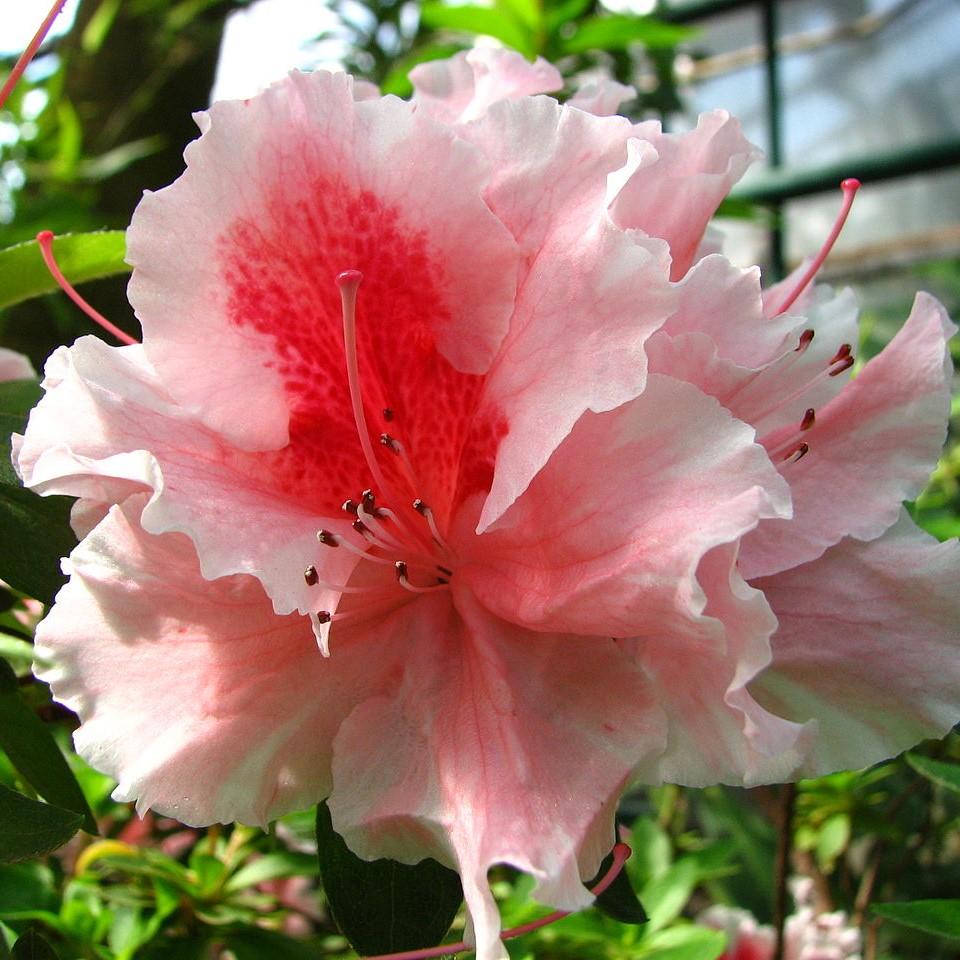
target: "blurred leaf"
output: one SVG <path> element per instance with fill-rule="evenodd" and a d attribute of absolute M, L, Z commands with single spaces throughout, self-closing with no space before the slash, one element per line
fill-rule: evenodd
<path fill-rule="evenodd" d="M 321 955 L 316 947 L 305 942 L 292 939 L 270 930 L 253 927 L 226 934 L 224 938 L 226 944 L 239 960 L 309 960 L 316 960 Z"/>
<path fill-rule="evenodd" d="M 637 954 L 645 960 L 715 960 L 723 954 L 726 948 L 726 936 L 723 931 L 714 930 L 690 924 L 664 930 L 645 940 L 642 954 Z"/>
<path fill-rule="evenodd" d="M 581 53 L 593 50 L 623 50 L 637 43 L 651 49 L 672 48 L 689 38 L 695 32 L 686 27 L 668 24 L 653 18 L 623 14 L 589 17 L 580 22 L 572 35 L 561 42 L 561 48 L 564 53 Z"/>
<path fill-rule="evenodd" d="M 70 839 L 81 826 L 83 819 L 79 814 L 32 800 L 4 787 L 0 787 L 0 862 L 14 862 L 44 855 L 60 847 Z"/>
<path fill-rule="evenodd" d="M 280 851 L 265 855 L 245 865 L 234 874 L 224 886 L 225 891 L 234 892 L 266 881 L 293 876 L 308 876 L 316 872 L 317 867 L 316 858 L 308 854 L 302 854 L 285 851 Z"/>
<path fill-rule="evenodd" d="M 495 0 L 495 9 L 502 11 L 503 16 L 513 19 L 519 22 L 530 31 L 535 33 L 542 28 L 543 19 L 542 4 L 536 0 Z"/>
<path fill-rule="evenodd" d="M 491 36 L 529 56 L 535 53 L 532 36 L 520 23 L 491 8 L 471 5 L 449 6 L 441 2 L 426 2 L 421 9 L 421 19 L 424 24 L 434 29 L 443 28 L 474 34 Z"/>
<path fill-rule="evenodd" d="M 642 817 L 631 823 L 629 844 L 634 851 L 629 861 L 631 871 L 641 886 L 662 875 L 668 870 L 673 858 L 672 844 L 667 833 L 654 819 Z"/>
<path fill-rule="evenodd" d="M 0 659 L 0 745 L 23 778 L 42 796 L 51 803 L 80 815 L 84 829 L 93 834 L 98 832 L 96 822 L 81 789 L 47 726 L 41 721 L 21 696 L 16 675 L 5 660 Z"/>
<path fill-rule="evenodd" d="M 622 869 L 612 883 L 600 894 L 595 898 L 594 905 L 602 912 L 621 923 L 628 924 L 643 924 L 647 922 L 647 915 L 633 888 L 626 870 Z M 613 851 L 602 862 L 597 875 L 587 886 L 592 887 L 604 877 L 613 864 Z"/>
<path fill-rule="evenodd" d="M 75 285 L 85 281 L 129 272 L 131 268 L 124 262 L 125 250 L 125 232 L 113 230 L 81 234 L 69 234 L 56 237 L 53 243 L 54 253 L 64 275 Z M 0 308 L 58 290 L 58 285 L 46 268 L 36 241 L 32 240 L 0 250 Z"/>
<path fill-rule="evenodd" d="M 433 43 L 419 47 L 406 56 L 400 59 L 393 65 L 380 85 L 381 93 L 386 94 L 392 94 L 399 97 L 408 97 L 411 93 L 413 88 L 408 76 L 409 72 L 418 64 L 451 57 L 463 47 L 459 44 L 449 43 Z"/>
<path fill-rule="evenodd" d="M 324 890 L 335 920 L 343 933 L 359 953 L 368 955 L 429 947 L 439 943 L 448 930 L 462 901 L 462 893 L 459 875 L 429 858 L 415 865 L 407 865 L 384 859 L 366 862 L 353 854 L 333 828 L 328 805 L 324 802 L 317 806 L 317 840 L 319 861 Z"/>
<path fill-rule="evenodd" d="M 906 754 L 906 760 L 914 770 L 933 782 L 954 792 L 960 792 L 960 764 L 953 764 L 914 754 Z"/>
<path fill-rule="evenodd" d="M 15 913 L 30 910 L 55 910 L 58 902 L 53 873 L 46 865 L 35 862 L 0 865 L 0 909 L 5 913 Z"/>
<path fill-rule="evenodd" d="M 900 903 L 876 904 L 872 908 L 874 914 L 888 920 L 936 935 L 954 939 L 960 939 L 960 900 L 932 899 Z"/>
<path fill-rule="evenodd" d="M 818 833 L 816 845 L 817 858 L 822 869 L 830 871 L 836 858 L 845 850 L 850 840 L 851 830 L 851 819 L 848 813 L 838 813 L 825 820 Z"/>
<path fill-rule="evenodd" d="M 57 954 L 46 940 L 31 928 L 19 937 L 12 950 L 11 954 L 12 960 L 58 960 Z"/>
<path fill-rule="evenodd" d="M 11 462 L 11 434 L 23 432 L 30 411 L 44 394 L 37 379 L 0 382 L 0 482 L 17 486 L 21 484 Z"/>
<path fill-rule="evenodd" d="M 95 55 L 99 52 L 115 20 L 121 4 L 121 0 L 101 0 L 100 4 L 83 31 L 81 39 L 81 46 L 85 54 Z"/>
<path fill-rule="evenodd" d="M 649 934 L 658 931 L 677 918 L 688 901 L 699 880 L 699 872 L 694 861 L 684 858 L 672 865 L 665 873 L 649 882 L 640 892 L 640 900 L 644 904 L 649 916 Z"/>

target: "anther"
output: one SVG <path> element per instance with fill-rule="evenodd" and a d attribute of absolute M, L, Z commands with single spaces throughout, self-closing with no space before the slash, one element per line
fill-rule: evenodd
<path fill-rule="evenodd" d="M 848 357 L 851 353 L 852 348 L 849 343 L 844 343 L 838 348 L 837 352 L 832 359 L 828 362 L 828 366 Z"/>
<path fill-rule="evenodd" d="M 848 354 L 836 368 L 829 371 L 829 376 L 836 377 L 854 365 L 856 359 Z"/>
<path fill-rule="evenodd" d="M 317 538 L 319 542 L 327 546 L 337 547 L 341 544 L 337 535 L 325 529 L 320 529 L 317 534 Z"/>
<path fill-rule="evenodd" d="M 813 408 L 808 408 L 805 413 L 800 425 L 800 431 L 806 431 L 810 429 L 814 426 L 816 418 L 815 409 Z"/>
<path fill-rule="evenodd" d="M 801 353 L 805 351 L 813 340 L 815 336 L 815 330 L 811 329 L 805 329 L 800 336 L 798 345 L 794 350 Z"/>
<path fill-rule="evenodd" d="M 809 452 L 810 446 L 805 442 L 801 442 L 793 448 L 782 458 L 783 462 L 790 462 L 795 463 L 804 457 Z"/>
<path fill-rule="evenodd" d="M 387 433 L 380 434 L 380 443 L 385 447 L 395 454 L 399 454 L 400 450 L 399 446 L 396 440 Z"/>
<path fill-rule="evenodd" d="M 384 408 L 382 412 L 383 418 L 386 422 L 391 422 L 394 418 L 394 413 L 392 409 L 388 407 Z"/>
<path fill-rule="evenodd" d="M 360 535 L 366 538 L 372 533 L 369 528 L 362 520 L 358 519 L 352 523 L 352 528 Z"/>
<path fill-rule="evenodd" d="M 57 283 L 72 301 L 89 317 L 100 326 L 127 346 L 140 343 L 111 322 L 85 300 L 68 281 L 59 268 L 52 249 L 54 234 L 48 230 L 39 232 L 36 238 L 46 267 Z"/>
<path fill-rule="evenodd" d="M 331 622 L 332 618 L 331 612 L 326 610 L 316 612 L 316 617 L 317 621 L 321 624 L 325 624 Z"/>
<path fill-rule="evenodd" d="M 453 571 L 446 567 L 438 564 L 437 569 L 442 573 L 448 577 L 453 577 Z"/>
<path fill-rule="evenodd" d="M 315 566 L 309 565 L 304 572 L 304 580 L 308 586 L 316 586 L 319 582 L 319 575 Z"/>
<path fill-rule="evenodd" d="M 394 565 L 397 575 L 398 580 L 403 581 L 407 579 L 407 574 L 408 570 L 406 562 L 402 561 L 396 561 Z"/>
<path fill-rule="evenodd" d="M 340 507 L 345 512 L 356 515 L 358 511 L 358 505 L 353 499 L 347 498 Z"/>
<path fill-rule="evenodd" d="M 361 498 L 363 505 L 368 509 L 374 508 L 376 498 L 373 490 L 368 488 L 362 491 Z"/>
<path fill-rule="evenodd" d="M 426 516 L 429 511 L 429 507 L 421 498 L 416 498 L 412 504 L 413 509 L 422 516 Z"/>
<path fill-rule="evenodd" d="M 828 236 L 818 253 L 793 289 L 774 312 L 773 316 L 779 315 L 787 311 L 801 295 L 814 278 L 829 254 L 841 232 L 852 207 L 855 195 L 861 185 L 860 181 L 854 178 L 849 178 L 842 181 L 840 186 L 843 193 L 843 202 L 840 211 Z"/>

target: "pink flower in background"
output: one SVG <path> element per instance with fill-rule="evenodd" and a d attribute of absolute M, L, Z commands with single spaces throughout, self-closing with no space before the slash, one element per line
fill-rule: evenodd
<path fill-rule="evenodd" d="M 758 270 L 738 270 L 703 242 L 707 219 L 756 153 L 727 114 L 712 113 L 681 137 L 609 114 L 626 91 L 601 85 L 567 107 L 536 93 L 560 88 L 557 71 L 506 52 L 480 51 L 416 68 L 414 102 L 372 97 L 343 75 L 295 74 L 253 100 L 213 105 L 178 182 L 142 200 L 128 234 L 131 301 L 143 326 L 144 344 L 115 348 L 89 337 L 49 358 L 43 399 L 15 451 L 24 483 L 41 493 L 79 496 L 73 523 L 84 538 L 68 562 L 71 578 L 37 636 L 54 694 L 81 716 L 77 750 L 119 781 L 116 795 L 196 825 L 219 820 L 265 821 L 328 796 L 335 826 L 359 855 L 415 862 L 428 854 L 460 871 L 481 960 L 505 957 L 486 870 L 502 861 L 534 874 L 542 902 L 573 910 L 591 901 L 584 885 L 612 844 L 616 799 L 632 782 L 757 783 L 875 762 L 958 720 L 957 544 L 937 545 L 900 514 L 900 501 L 918 493 L 942 443 L 948 406 L 947 317 L 923 295 L 897 340 L 849 381 L 856 312 L 848 294 L 806 289 L 787 314 L 777 309 L 799 284 L 761 292 Z"/>
<path fill-rule="evenodd" d="M 36 376 L 32 365 L 27 357 L 7 348 L 0 348 L 0 382 L 32 378 Z"/>

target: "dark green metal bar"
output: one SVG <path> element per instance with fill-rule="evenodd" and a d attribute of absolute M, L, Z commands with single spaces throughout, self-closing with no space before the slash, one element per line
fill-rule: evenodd
<path fill-rule="evenodd" d="M 779 33 L 776 0 L 762 0 L 760 8 L 762 27 L 762 35 L 765 53 L 765 87 L 767 106 L 768 161 L 772 169 L 780 169 L 783 163 L 781 99 L 778 39 Z M 770 270 L 773 278 L 779 281 L 785 274 L 785 246 L 784 221 L 780 204 L 775 202 L 772 206 L 773 221 L 770 232 Z"/>
<path fill-rule="evenodd" d="M 794 198 L 838 189 L 842 179 L 853 176 L 867 184 L 960 165 L 960 137 L 954 137 L 944 141 L 891 151 L 854 154 L 828 165 L 799 170 L 788 166 L 767 171 L 747 184 L 733 188 L 732 196 L 739 199 L 770 204 L 778 204 Z"/>
<path fill-rule="evenodd" d="M 675 23 L 687 23 L 747 6 L 752 6 L 756 5 L 757 0 L 687 0 L 687 2 L 670 4 L 661 3 L 654 14 L 658 19 Z"/>

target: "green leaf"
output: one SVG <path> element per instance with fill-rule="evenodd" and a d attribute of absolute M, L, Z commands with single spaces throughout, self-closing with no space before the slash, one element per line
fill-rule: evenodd
<path fill-rule="evenodd" d="M 699 880 L 699 873 L 696 863 L 689 859 L 681 859 L 671 866 L 665 873 L 649 882 L 643 889 L 640 896 L 648 912 L 650 933 L 658 931 L 674 920 L 683 910 Z"/>
<path fill-rule="evenodd" d="M 0 746 L 25 780 L 47 801 L 81 816 L 84 829 L 93 834 L 98 832 L 96 822 L 81 789 L 47 726 L 39 719 L 20 694 L 17 676 L 5 660 L 0 659 Z"/>
<path fill-rule="evenodd" d="M 561 42 L 561 49 L 565 54 L 581 53 L 593 50 L 621 50 L 640 43 L 648 49 L 670 49 L 690 37 L 692 32 L 689 28 L 664 23 L 653 18 L 623 14 L 589 17 L 579 23 L 575 32 Z"/>
<path fill-rule="evenodd" d="M 14 862 L 40 856 L 58 848 L 68 841 L 80 828 L 83 818 L 77 813 L 32 800 L 4 787 L 0 787 L 0 862 Z"/>
<path fill-rule="evenodd" d="M 908 754 L 906 758 L 909 764 L 919 773 L 933 782 L 954 792 L 960 792 L 960 764 L 948 763 L 914 754 Z"/>
<path fill-rule="evenodd" d="M 125 250 L 125 232 L 113 230 L 79 234 L 66 234 L 55 238 L 53 245 L 54 253 L 63 273 L 74 285 L 90 280 L 128 272 L 132 269 L 124 262 Z M 0 309 L 60 289 L 46 268 L 35 239 L 0 250 Z"/>
<path fill-rule="evenodd" d="M 635 892 L 624 868 L 602 893 L 596 897 L 594 905 L 605 914 L 624 924 L 645 924 L 648 918 Z M 613 851 L 601 863 L 598 874 L 587 886 L 592 887 L 607 873 L 613 862 Z"/>
<path fill-rule="evenodd" d="M 529 56 L 535 54 L 533 38 L 529 31 L 520 23 L 491 8 L 472 5 L 449 6 L 441 2 L 428 2 L 421 7 L 421 20 L 426 26 L 436 29 L 449 29 L 471 34 L 487 35 L 500 40 L 505 44 Z"/>
<path fill-rule="evenodd" d="M 448 930 L 462 901 L 462 891 L 458 875 L 429 858 L 415 865 L 406 865 L 384 859 L 366 862 L 353 854 L 333 828 L 328 805 L 324 802 L 317 806 L 316 829 L 319 861 L 324 890 L 334 918 L 345 936 L 360 954 L 371 955 L 429 947 L 439 943 Z"/>
<path fill-rule="evenodd" d="M 293 876 L 307 876 L 316 872 L 316 859 L 309 854 L 280 851 L 267 854 L 258 859 L 246 864 L 233 874 L 224 886 L 225 892 L 234 892 L 266 881 Z"/>
<path fill-rule="evenodd" d="M 0 383 L 0 482 L 19 486 L 19 479 L 11 464 L 11 434 L 23 432 L 30 411 L 39 401 L 43 394 L 38 381 L 30 379 Z"/>
<path fill-rule="evenodd" d="M 58 960 L 57 955 L 49 943 L 31 927 L 22 935 L 18 939 L 14 945 L 11 955 L 11 960 Z"/>
<path fill-rule="evenodd" d="M 851 834 L 851 819 L 848 813 L 841 812 L 828 817 L 823 823 L 817 836 L 816 849 L 817 857 L 821 868 L 828 872 L 832 869 L 834 862 L 846 848 L 849 843 Z"/>
<path fill-rule="evenodd" d="M 239 931 L 225 934 L 224 938 L 226 945 L 238 960 L 309 960 L 315 960 L 322 955 L 317 947 L 304 942 L 292 939 L 274 931 L 251 927 Z"/>
<path fill-rule="evenodd" d="M 935 935 L 960 940 L 960 900 L 934 899 L 900 903 L 876 904 L 872 909 L 874 914 L 888 920 Z"/>
<path fill-rule="evenodd" d="M 690 924 L 683 926 L 675 926 L 660 932 L 644 941 L 643 952 L 639 955 L 645 960 L 715 960 L 723 954 L 726 948 L 726 936 L 724 932 Z"/>

